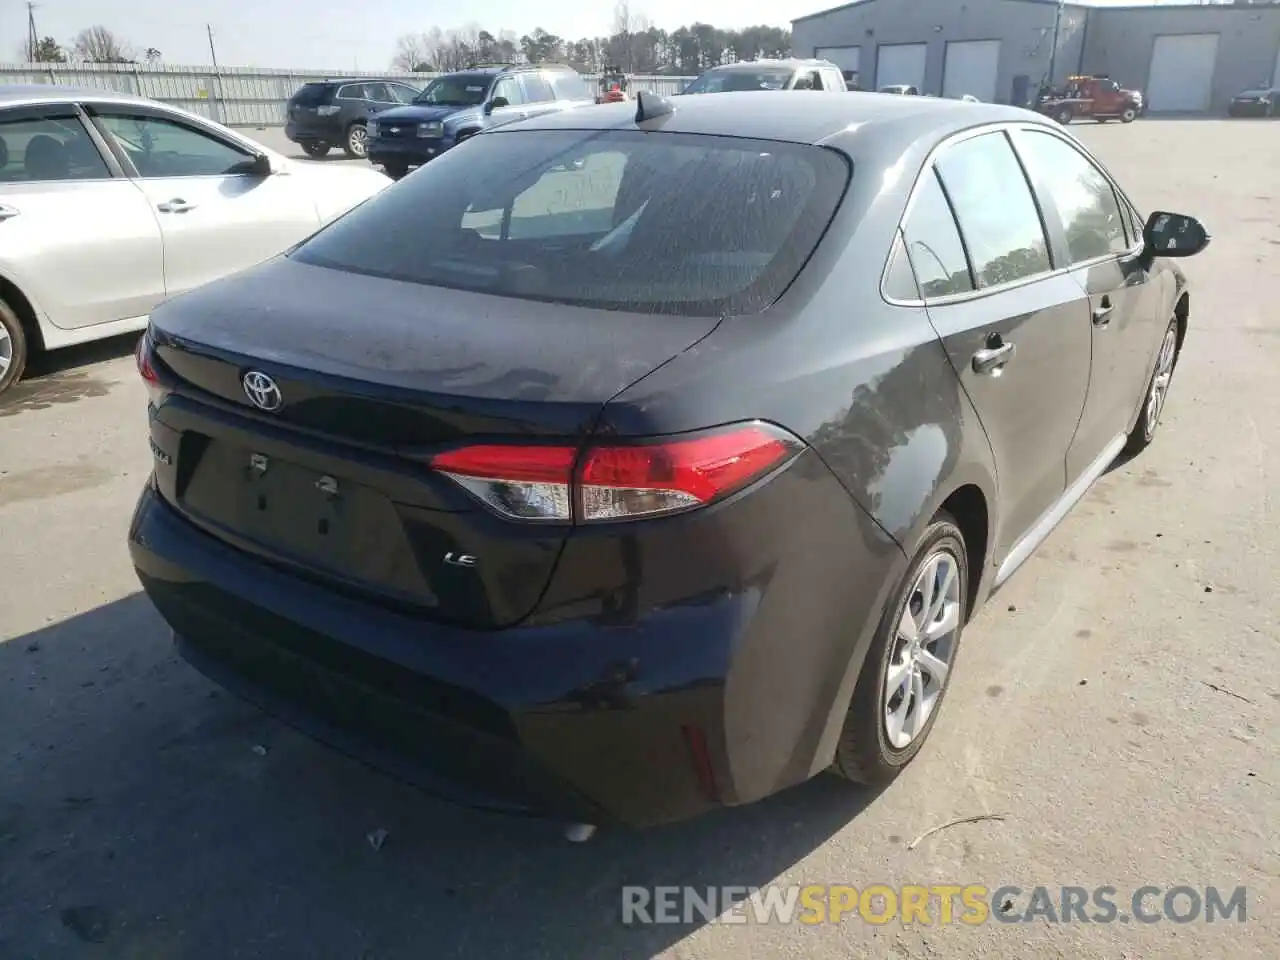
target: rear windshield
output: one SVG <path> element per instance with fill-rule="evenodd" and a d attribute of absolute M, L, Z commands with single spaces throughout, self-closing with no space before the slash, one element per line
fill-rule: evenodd
<path fill-rule="evenodd" d="M 511 130 L 486 134 L 442 156 L 322 230 L 290 254 L 301 262 L 369 275 L 506 296 L 604 308 L 689 316 L 756 312 L 770 305 L 790 284 L 815 248 L 841 199 L 851 171 L 843 156 L 822 147 L 736 138 L 623 131 Z"/>
<path fill-rule="evenodd" d="M 293 101 L 296 105 L 305 106 L 313 106 L 323 104 L 329 100 L 332 90 L 331 85 L 319 83 L 308 83 L 299 89 L 293 97 Z"/>
<path fill-rule="evenodd" d="M 493 78 L 488 75 L 455 74 L 436 78 L 416 97 L 414 102 L 424 104 L 452 106 L 471 106 L 481 104 Z"/>
<path fill-rule="evenodd" d="M 736 70 L 709 71 L 701 75 L 685 89 L 684 94 L 742 91 L 777 90 L 784 90 L 792 75 L 790 70 L 780 69 L 752 71 Z"/>

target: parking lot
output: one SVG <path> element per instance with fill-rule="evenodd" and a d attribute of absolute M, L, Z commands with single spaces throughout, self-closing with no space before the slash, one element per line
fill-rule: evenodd
<path fill-rule="evenodd" d="M 555 825 L 490 816 L 447 806 L 318 746 L 219 691 L 174 656 L 165 627 L 140 592 L 124 546 L 131 509 L 149 470 L 144 390 L 133 368 L 133 337 L 42 358 L 0 407 L 0 957 L 7 958 L 473 958 L 854 958 L 1280 958 L 1280 749 L 1280 613 L 1270 600 L 1280 580 L 1280 376 L 1280 124 L 1202 120 L 1075 126 L 1143 208 L 1198 214 L 1214 236 L 1209 250 L 1185 265 L 1194 285 L 1190 330 L 1159 438 L 1145 455 L 1110 472 L 973 624 L 939 725 L 919 759 L 883 793 L 860 791 L 824 777 L 761 804 L 639 834 L 603 831 L 590 844 L 566 844 Z M 870 925 L 855 918 L 824 925 L 622 924 L 622 886 L 777 884 L 1058 886 L 1169 887 L 1248 887 L 1247 922 Z M 278 131 L 245 132 L 293 156 Z"/>

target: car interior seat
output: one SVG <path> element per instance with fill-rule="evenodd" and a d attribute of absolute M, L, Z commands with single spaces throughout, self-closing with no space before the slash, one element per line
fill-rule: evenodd
<path fill-rule="evenodd" d="M 55 137 L 45 134 L 40 134 L 31 138 L 27 145 L 24 156 L 24 170 L 29 180 L 53 180 L 66 179 L 70 171 L 69 155 L 64 145 Z"/>

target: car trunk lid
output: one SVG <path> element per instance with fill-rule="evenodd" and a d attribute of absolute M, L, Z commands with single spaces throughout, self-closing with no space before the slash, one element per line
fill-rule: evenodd
<path fill-rule="evenodd" d="M 169 463 L 156 459 L 161 492 L 203 529 L 250 552 L 457 623 L 481 629 L 509 625 L 531 612 L 553 571 L 568 526 L 503 520 L 428 466 L 431 455 L 472 441 L 583 442 L 605 402 L 713 330 L 715 318 L 656 317 L 483 295 L 337 271 L 281 258 L 172 301 L 154 314 L 151 336 L 155 356 L 175 381 L 173 394 L 152 415 L 152 444 L 168 451 Z"/>

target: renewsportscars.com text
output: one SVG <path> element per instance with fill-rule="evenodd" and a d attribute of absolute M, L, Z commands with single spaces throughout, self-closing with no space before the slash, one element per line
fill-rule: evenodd
<path fill-rule="evenodd" d="M 1002 886 L 993 889 L 980 884 L 874 885 L 858 888 L 847 884 L 750 887 L 732 886 L 698 888 L 670 886 L 647 887 L 631 886 L 622 888 L 622 919 L 625 924 L 753 923 L 818 925 L 851 922 L 933 925 L 1041 922 L 1123 924 L 1246 922 L 1248 897 L 1246 887 L 1143 886 L 1126 892 L 1111 886 Z"/>

